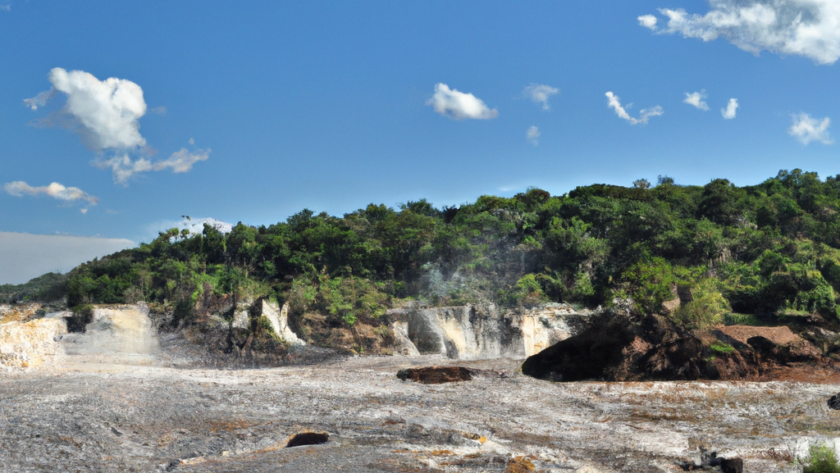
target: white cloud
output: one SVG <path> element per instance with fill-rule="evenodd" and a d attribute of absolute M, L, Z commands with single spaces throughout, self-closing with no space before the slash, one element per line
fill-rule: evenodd
<path fill-rule="evenodd" d="M 80 210 L 80 211 L 83 215 L 87 213 L 88 212 L 88 208 L 83 208 L 81 209 Z"/>
<path fill-rule="evenodd" d="M 66 187 L 60 183 L 54 182 L 47 186 L 35 187 L 31 186 L 23 181 L 16 181 L 4 184 L 4 190 L 11 195 L 20 197 L 26 195 L 34 196 L 45 195 L 56 199 L 70 202 L 82 200 L 87 202 L 92 205 L 98 204 L 99 199 L 86 193 L 77 187 Z"/>
<path fill-rule="evenodd" d="M 0 232 L 0 284 L 20 284 L 48 272 L 67 272 L 81 263 L 125 249 L 137 246 L 134 242 L 124 239 L 54 235 L 42 235 L 22 233 Z"/>
<path fill-rule="evenodd" d="M 133 159 L 127 154 L 112 157 L 112 158 L 94 161 L 94 165 L 102 169 L 111 169 L 115 182 L 125 185 L 135 175 L 139 173 L 160 171 L 170 168 L 173 173 L 182 173 L 190 171 L 195 163 L 209 159 L 210 150 L 197 150 L 193 152 L 183 148 L 179 151 L 174 153 L 168 158 L 164 160 L 153 161 L 143 158 Z"/>
<path fill-rule="evenodd" d="M 810 117 L 807 113 L 800 113 L 792 116 L 793 120 L 793 125 L 788 129 L 788 133 L 806 145 L 813 141 L 819 141 L 825 144 L 831 144 L 835 141 L 830 138 L 828 131 L 830 123 L 830 119 L 826 117 L 821 120 Z"/>
<path fill-rule="evenodd" d="M 195 143 L 195 142 L 194 138 L 191 137 L 188 141 L 188 142 L 190 145 L 194 145 Z"/>
<path fill-rule="evenodd" d="M 710 0 L 711 10 L 704 15 L 689 14 L 684 10 L 659 9 L 660 13 L 668 19 L 667 27 L 656 29 L 656 25 L 650 26 L 651 21 L 641 19 L 651 16 L 639 17 L 640 24 L 662 33 L 679 33 L 686 37 L 710 41 L 722 37 L 743 50 L 756 54 L 764 50 L 776 53 L 806 56 L 819 64 L 832 64 L 840 58 L 840 2 L 832 0 Z"/>
<path fill-rule="evenodd" d="M 701 110 L 708 111 L 709 109 L 708 104 L 703 100 L 708 97 L 704 89 L 703 91 L 690 93 L 685 93 L 685 98 L 684 103 L 691 105 Z"/>
<path fill-rule="evenodd" d="M 533 83 L 524 88 L 523 95 L 530 98 L 535 103 L 541 104 L 544 110 L 549 110 L 550 108 L 548 100 L 551 96 L 556 94 L 560 91 L 558 89 L 547 85 Z"/>
<path fill-rule="evenodd" d="M 82 139 L 86 146 L 95 151 L 101 151 L 105 149 L 131 149 L 144 146 L 146 142 L 139 132 L 139 120 L 146 112 L 147 108 L 141 87 L 133 82 L 124 79 L 110 78 L 103 81 L 84 71 L 67 71 L 61 68 L 53 68 L 49 75 L 49 81 L 54 85 L 50 91 L 40 93 L 35 98 L 23 100 L 25 104 L 34 110 L 59 92 L 67 95 L 67 101 L 59 115 L 71 117 L 70 126 Z M 49 125 L 53 122 L 48 119 L 45 123 Z"/>
<path fill-rule="evenodd" d="M 451 89 L 445 84 L 439 83 L 435 85 L 435 92 L 431 99 L 426 102 L 426 105 L 433 105 L 435 112 L 455 120 L 466 119 L 491 119 L 498 117 L 498 111 L 495 109 L 489 109 L 484 102 L 470 93 L 464 93 L 455 89 Z"/>
<path fill-rule="evenodd" d="M 736 112 L 739 106 L 737 98 L 730 98 L 726 108 L 721 110 L 722 115 L 724 119 L 734 119 L 736 116 Z"/>
<path fill-rule="evenodd" d="M 526 137 L 534 146 L 538 145 L 538 140 L 541 134 L 537 126 L 531 126 L 526 133 Z"/>
<path fill-rule="evenodd" d="M 145 231 L 148 235 L 144 238 L 155 239 L 160 232 L 165 232 L 172 228 L 186 229 L 192 234 L 199 234 L 203 232 L 205 222 L 220 232 L 224 234 L 231 232 L 234 225 L 223 221 L 212 218 L 194 218 L 186 217 L 180 220 L 164 220 L 156 222 L 146 226 Z"/>
<path fill-rule="evenodd" d="M 659 116 L 663 115 L 664 111 L 660 105 L 647 109 L 641 109 L 639 118 L 631 117 L 621 105 L 619 97 L 610 91 L 605 94 L 608 98 L 608 106 L 614 109 L 617 115 L 621 118 L 628 121 L 633 125 L 640 124 L 647 124 L 650 117 Z"/>
<path fill-rule="evenodd" d="M 649 15 L 644 15 L 637 18 L 641 26 L 654 30 L 656 29 L 657 19 L 655 16 L 648 14 Z"/>
<path fill-rule="evenodd" d="M 151 113 L 154 113 L 160 115 L 166 115 L 167 113 L 167 108 L 164 106 L 159 106 L 151 109 L 150 110 Z"/>

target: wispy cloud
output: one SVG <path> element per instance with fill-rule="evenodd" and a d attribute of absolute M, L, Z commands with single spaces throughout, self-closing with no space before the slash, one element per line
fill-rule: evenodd
<path fill-rule="evenodd" d="M 724 119 L 730 120 L 736 118 L 736 112 L 739 107 L 738 99 L 734 98 L 730 98 L 726 108 L 721 110 L 722 115 Z"/>
<path fill-rule="evenodd" d="M 76 187 L 67 187 L 55 181 L 47 186 L 34 187 L 23 181 L 15 181 L 4 184 L 3 188 L 10 195 L 21 197 L 25 195 L 34 196 L 45 195 L 60 200 L 69 202 L 80 201 L 85 201 L 91 205 L 95 205 L 99 203 L 99 198 L 90 195 Z"/>
<path fill-rule="evenodd" d="M 531 99 L 534 103 L 541 104 L 543 110 L 551 110 L 548 101 L 551 96 L 559 93 L 559 89 L 546 85 L 533 83 L 523 89 L 523 95 Z"/>
<path fill-rule="evenodd" d="M 461 92 L 456 89 L 450 89 L 445 83 L 438 83 L 435 87 L 434 95 L 425 104 L 431 105 L 436 112 L 449 118 L 457 120 L 468 119 L 491 119 L 498 117 L 498 110 L 487 107 L 484 102 L 470 93 L 465 93 Z"/>
<path fill-rule="evenodd" d="M 706 111 L 710 110 L 704 99 L 708 97 L 704 90 L 699 91 L 701 92 L 685 93 L 684 103 L 691 105 L 698 109 Z"/>
<path fill-rule="evenodd" d="M 101 169 L 111 169 L 115 182 L 126 185 L 129 180 L 139 173 L 161 171 L 167 169 L 171 169 L 173 173 L 182 173 L 190 171 L 195 163 L 209 159 L 210 149 L 191 151 L 184 148 L 174 153 L 168 158 L 164 160 L 151 161 L 144 158 L 133 159 L 127 154 L 112 157 L 108 159 L 95 160 L 93 164 Z"/>
<path fill-rule="evenodd" d="M 639 118 L 635 118 L 630 116 L 620 102 L 620 98 L 609 90 L 605 95 L 608 99 L 608 107 L 613 108 L 618 116 L 634 125 L 639 124 L 647 124 L 650 118 L 656 116 L 660 116 L 664 114 L 662 107 L 658 105 L 651 108 L 641 110 Z"/>
<path fill-rule="evenodd" d="M 538 140 L 541 134 L 537 126 L 531 126 L 526 133 L 526 137 L 534 146 L 538 146 Z"/>
<path fill-rule="evenodd" d="M 684 9 L 659 9 L 660 13 L 667 18 L 667 27 L 657 28 L 656 16 L 646 15 L 638 18 L 640 25 L 661 33 L 678 33 L 688 38 L 698 38 L 708 42 L 722 37 L 743 50 L 756 54 L 764 50 L 776 53 L 806 56 L 819 64 L 833 64 L 840 56 L 840 4 L 835 0 L 710 0 L 711 10 L 704 15 L 687 13 Z"/>
<path fill-rule="evenodd" d="M 835 142 L 830 136 L 828 130 L 831 120 L 827 117 L 821 120 L 813 118 L 808 114 L 803 112 L 792 116 L 793 122 L 792 126 L 788 129 L 788 133 L 806 145 L 813 141 L 818 141 L 824 144 L 831 144 Z"/>

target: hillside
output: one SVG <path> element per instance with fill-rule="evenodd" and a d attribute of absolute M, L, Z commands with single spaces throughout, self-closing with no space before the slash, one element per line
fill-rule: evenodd
<path fill-rule="evenodd" d="M 201 235 L 171 229 L 150 243 L 81 265 L 70 272 L 67 288 L 68 305 L 147 301 L 155 312 L 172 314 L 172 325 L 185 325 L 211 310 L 221 298 L 254 299 L 265 296 L 290 304 L 290 317 L 303 334 L 319 323 L 324 329 L 350 328 L 360 323 L 376 327 L 387 310 L 414 298 L 431 307 L 490 301 L 502 307 L 526 307 L 550 301 L 593 307 L 631 298 L 639 313 L 667 313 L 678 325 L 698 329 L 723 322 L 756 323 L 812 314 L 835 320 L 840 277 L 840 176 L 821 180 L 816 173 L 786 170 L 756 186 L 738 187 L 722 178 L 703 186 L 681 186 L 664 176 L 654 186 L 642 179 L 627 187 L 598 184 L 580 187 L 559 197 L 536 188 L 509 198 L 482 195 L 473 203 L 438 209 L 424 200 L 408 202 L 396 209 L 374 204 L 340 217 L 305 210 L 271 226 L 252 227 L 240 223 L 225 235 L 207 225 Z M 678 296 L 684 301 L 678 308 L 667 304 Z"/>

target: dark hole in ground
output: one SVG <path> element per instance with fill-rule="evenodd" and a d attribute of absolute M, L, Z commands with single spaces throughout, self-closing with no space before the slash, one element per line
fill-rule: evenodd
<path fill-rule="evenodd" d="M 426 384 L 439 384 L 451 382 L 468 381 L 472 379 L 471 373 L 469 369 L 462 367 L 441 367 L 434 366 L 430 367 L 402 369 L 397 373 L 397 377 L 402 380 L 409 380 Z"/>
<path fill-rule="evenodd" d="M 288 441 L 286 447 L 287 448 L 306 445 L 314 445 L 327 443 L 329 436 L 329 434 L 325 432 L 304 432 L 293 435 Z"/>

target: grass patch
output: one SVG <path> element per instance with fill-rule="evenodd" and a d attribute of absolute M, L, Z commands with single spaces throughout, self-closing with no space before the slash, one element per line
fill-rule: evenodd
<path fill-rule="evenodd" d="M 714 352 L 724 354 L 728 354 L 733 352 L 736 350 L 732 346 L 723 342 L 716 340 L 709 345 L 709 348 Z"/>
<path fill-rule="evenodd" d="M 766 323 L 754 315 L 752 314 L 728 313 L 723 317 L 724 324 L 728 326 L 733 325 L 763 326 L 767 325 Z"/>
<path fill-rule="evenodd" d="M 809 458 L 805 460 L 805 465 L 803 469 L 803 473 L 840 473 L 840 464 L 833 449 L 824 443 L 812 445 L 809 452 Z"/>

